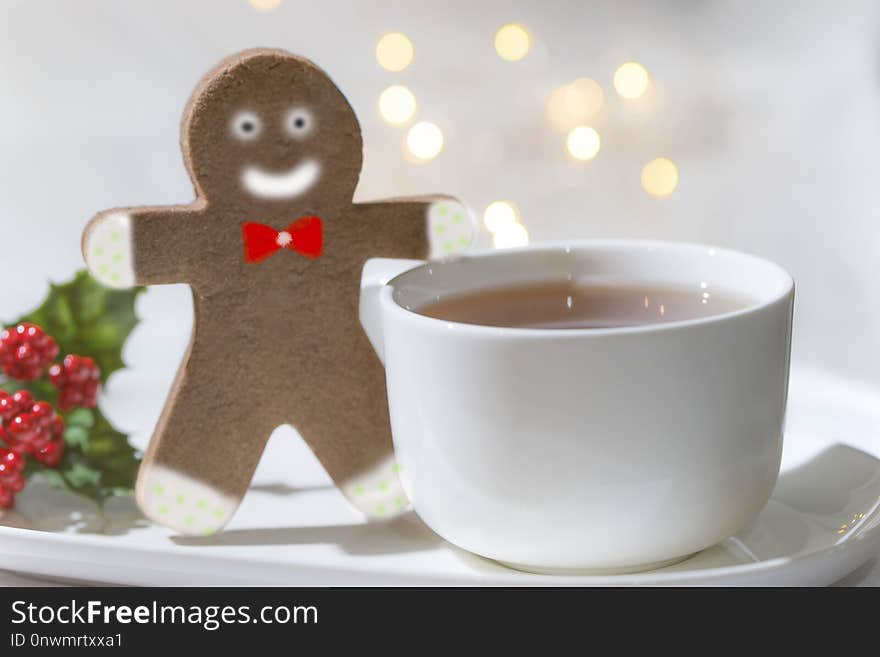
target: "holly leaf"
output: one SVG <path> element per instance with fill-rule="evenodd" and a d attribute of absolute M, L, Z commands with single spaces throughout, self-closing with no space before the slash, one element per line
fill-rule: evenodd
<path fill-rule="evenodd" d="M 100 284 L 85 271 L 79 271 L 71 282 L 59 285 L 52 284 L 45 300 L 38 308 L 22 317 L 15 323 L 28 322 L 40 325 L 44 330 L 55 338 L 61 348 L 61 354 L 75 354 L 92 357 L 101 369 L 102 381 L 106 381 L 112 373 L 123 367 L 122 350 L 125 341 L 138 322 L 134 309 L 136 298 L 145 289 L 141 287 L 128 290 L 112 290 Z"/>
<path fill-rule="evenodd" d="M 122 351 L 125 342 L 138 321 L 134 309 L 137 296 L 145 289 L 111 290 L 101 285 L 86 272 L 81 270 L 71 282 L 51 286 L 45 301 L 36 309 L 14 322 L 28 322 L 39 325 L 58 342 L 61 356 L 74 354 L 92 357 L 100 367 L 103 381 L 123 366 Z M 65 420 L 65 452 L 60 464 L 54 468 L 48 468 L 29 458 L 25 475 L 40 472 L 51 484 L 91 498 L 99 503 L 114 495 L 130 493 L 134 486 L 140 459 L 136 450 L 129 444 L 127 436 L 115 428 L 98 409 L 77 408 L 61 414 Z M 7 379 L 0 387 L 10 392 L 26 388 L 38 400 L 45 400 L 56 406 L 58 391 L 45 377 L 36 381 L 22 382 Z"/>

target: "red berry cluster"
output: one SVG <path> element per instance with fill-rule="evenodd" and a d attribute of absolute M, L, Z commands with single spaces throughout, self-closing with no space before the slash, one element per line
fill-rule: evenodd
<path fill-rule="evenodd" d="M 14 504 L 14 495 L 24 489 L 25 483 L 23 472 L 25 464 L 24 457 L 20 454 L 12 450 L 0 448 L 0 508 L 9 508 Z"/>
<path fill-rule="evenodd" d="M 0 412 L 3 422 L 4 435 L 0 434 L 9 448 L 18 453 L 33 455 L 39 462 L 49 466 L 57 465 L 63 452 L 63 443 L 64 421 L 47 401 L 35 402 L 28 391 L 21 390 L 11 395 L 0 390 L 0 409 L 5 409 Z"/>
<path fill-rule="evenodd" d="M 22 389 L 12 394 L 0 389 L 0 509 L 13 506 L 15 496 L 25 485 L 24 473 L 25 457 L 30 456 L 46 467 L 56 467 L 63 457 L 65 445 L 63 438 L 65 421 L 48 402 L 34 400 L 30 392 Z M 48 368 L 49 379 L 58 390 L 58 406 L 63 412 L 76 407 L 96 407 L 100 386 L 100 370 L 92 358 L 68 354 L 61 363 L 50 365 L 60 351 L 55 340 L 40 327 L 32 324 L 23 323 L 0 332 L 0 368 L 8 377 L 21 381 L 30 381 L 40 378 Z"/>
<path fill-rule="evenodd" d="M 22 323 L 12 328 L 3 330 L 0 334 L 0 367 L 10 377 L 18 380 L 27 381 L 39 378 L 43 373 L 45 369 L 57 356 L 59 352 L 58 343 L 38 326 L 26 323 Z"/>
<path fill-rule="evenodd" d="M 53 364 L 49 370 L 49 377 L 52 383 L 59 389 L 58 406 L 61 410 L 65 411 L 75 407 L 95 407 L 97 403 L 97 396 L 100 389 L 100 370 L 92 358 L 73 355 L 66 355 L 61 364 Z"/>
<path fill-rule="evenodd" d="M 64 453 L 63 435 L 65 426 L 64 421 L 55 411 L 51 405 L 45 401 L 35 402 L 28 391 L 22 390 L 10 394 L 0 389 L 0 440 L 7 448 L 0 447 L 0 508 L 7 508 L 13 505 L 14 495 L 22 490 L 24 486 L 23 470 L 25 462 L 25 455 L 31 455 L 40 463 L 48 467 L 54 467 L 58 465 Z"/>

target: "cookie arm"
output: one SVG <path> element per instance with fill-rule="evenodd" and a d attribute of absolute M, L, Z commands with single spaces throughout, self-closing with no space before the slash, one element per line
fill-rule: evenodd
<path fill-rule="evenodd" d="M 378 250 L 370 256 L 404 258 L 423 257 L 436 258 L 446 256 L 472 248 L 477 238 L 477 225 L 471 211 L 459 201 L 450 196 L 433 196 L 392 199 L 356 205 L 361 225 L 367 227 L 376 238 L 373 242 Z"/>
<path fill-rule="evenodd" d="M 101 212 L 90 221 L 83 234 L 82 245 L 83 256 L 90 272 L 100 283 L 113 288 L 125 288 L 140 285 L 188 282 L 199 231 L 201 212 L 197 206 L 168 206 L 162 207 L 122 208 Z"/>

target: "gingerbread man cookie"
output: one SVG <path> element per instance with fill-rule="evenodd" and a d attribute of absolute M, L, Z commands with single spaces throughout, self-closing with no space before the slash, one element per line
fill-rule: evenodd
<path fill-rule="evenodd" d="M 371 257 L 414 258 L 449 253 L 471 245 L 477 230 L 468 212 L 453 199 L 438 197 L 352 203 L 363 160 L 360 126 L 349 103 L 324 72 L 309 61 L 279 50 L 255 49 L 225 59 L 199 83 L 184 113 L 181 147 L 197 196 L 189 205 L 115 209 L 100 213 L 87 225 L 83 240 L 83 253 L 92 274 L 109 287 L 185 283 L 192 287 L 195 315 L 193 336 L 140 469 L 136 493 L 143 512 L 153 520 L 186 534 L 211 534 L 230 520 L 245 493 L 269 435 L 281 423 L 295 426 L 348 499 L 367 516 L 386 516 L 408 504 L 395 474 L 383 369 L 358 321 L 359 283 L 363 263 Z"/>

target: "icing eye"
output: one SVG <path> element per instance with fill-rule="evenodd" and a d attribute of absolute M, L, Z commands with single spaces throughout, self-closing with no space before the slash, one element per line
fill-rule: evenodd
<path fill-rule="evenodd" d="M 311 131 L 313 123 L 311 115 L 306 109 L 300 108 L 296 108 L 289 111 L 286 116 L 285 122 L 285 126 L 289 134 L 294 137 L 301 138 L 307 135 Z"/>
<path fill-rule="evenodd" d="M 232 130 L 234 135 L 241 140 L 251 140 L 256 138 L 260 133 L 262 129 L 262 123 L 258 115 L 253 112 L 245 111 L 237 114 L 232 121 Z"/>

